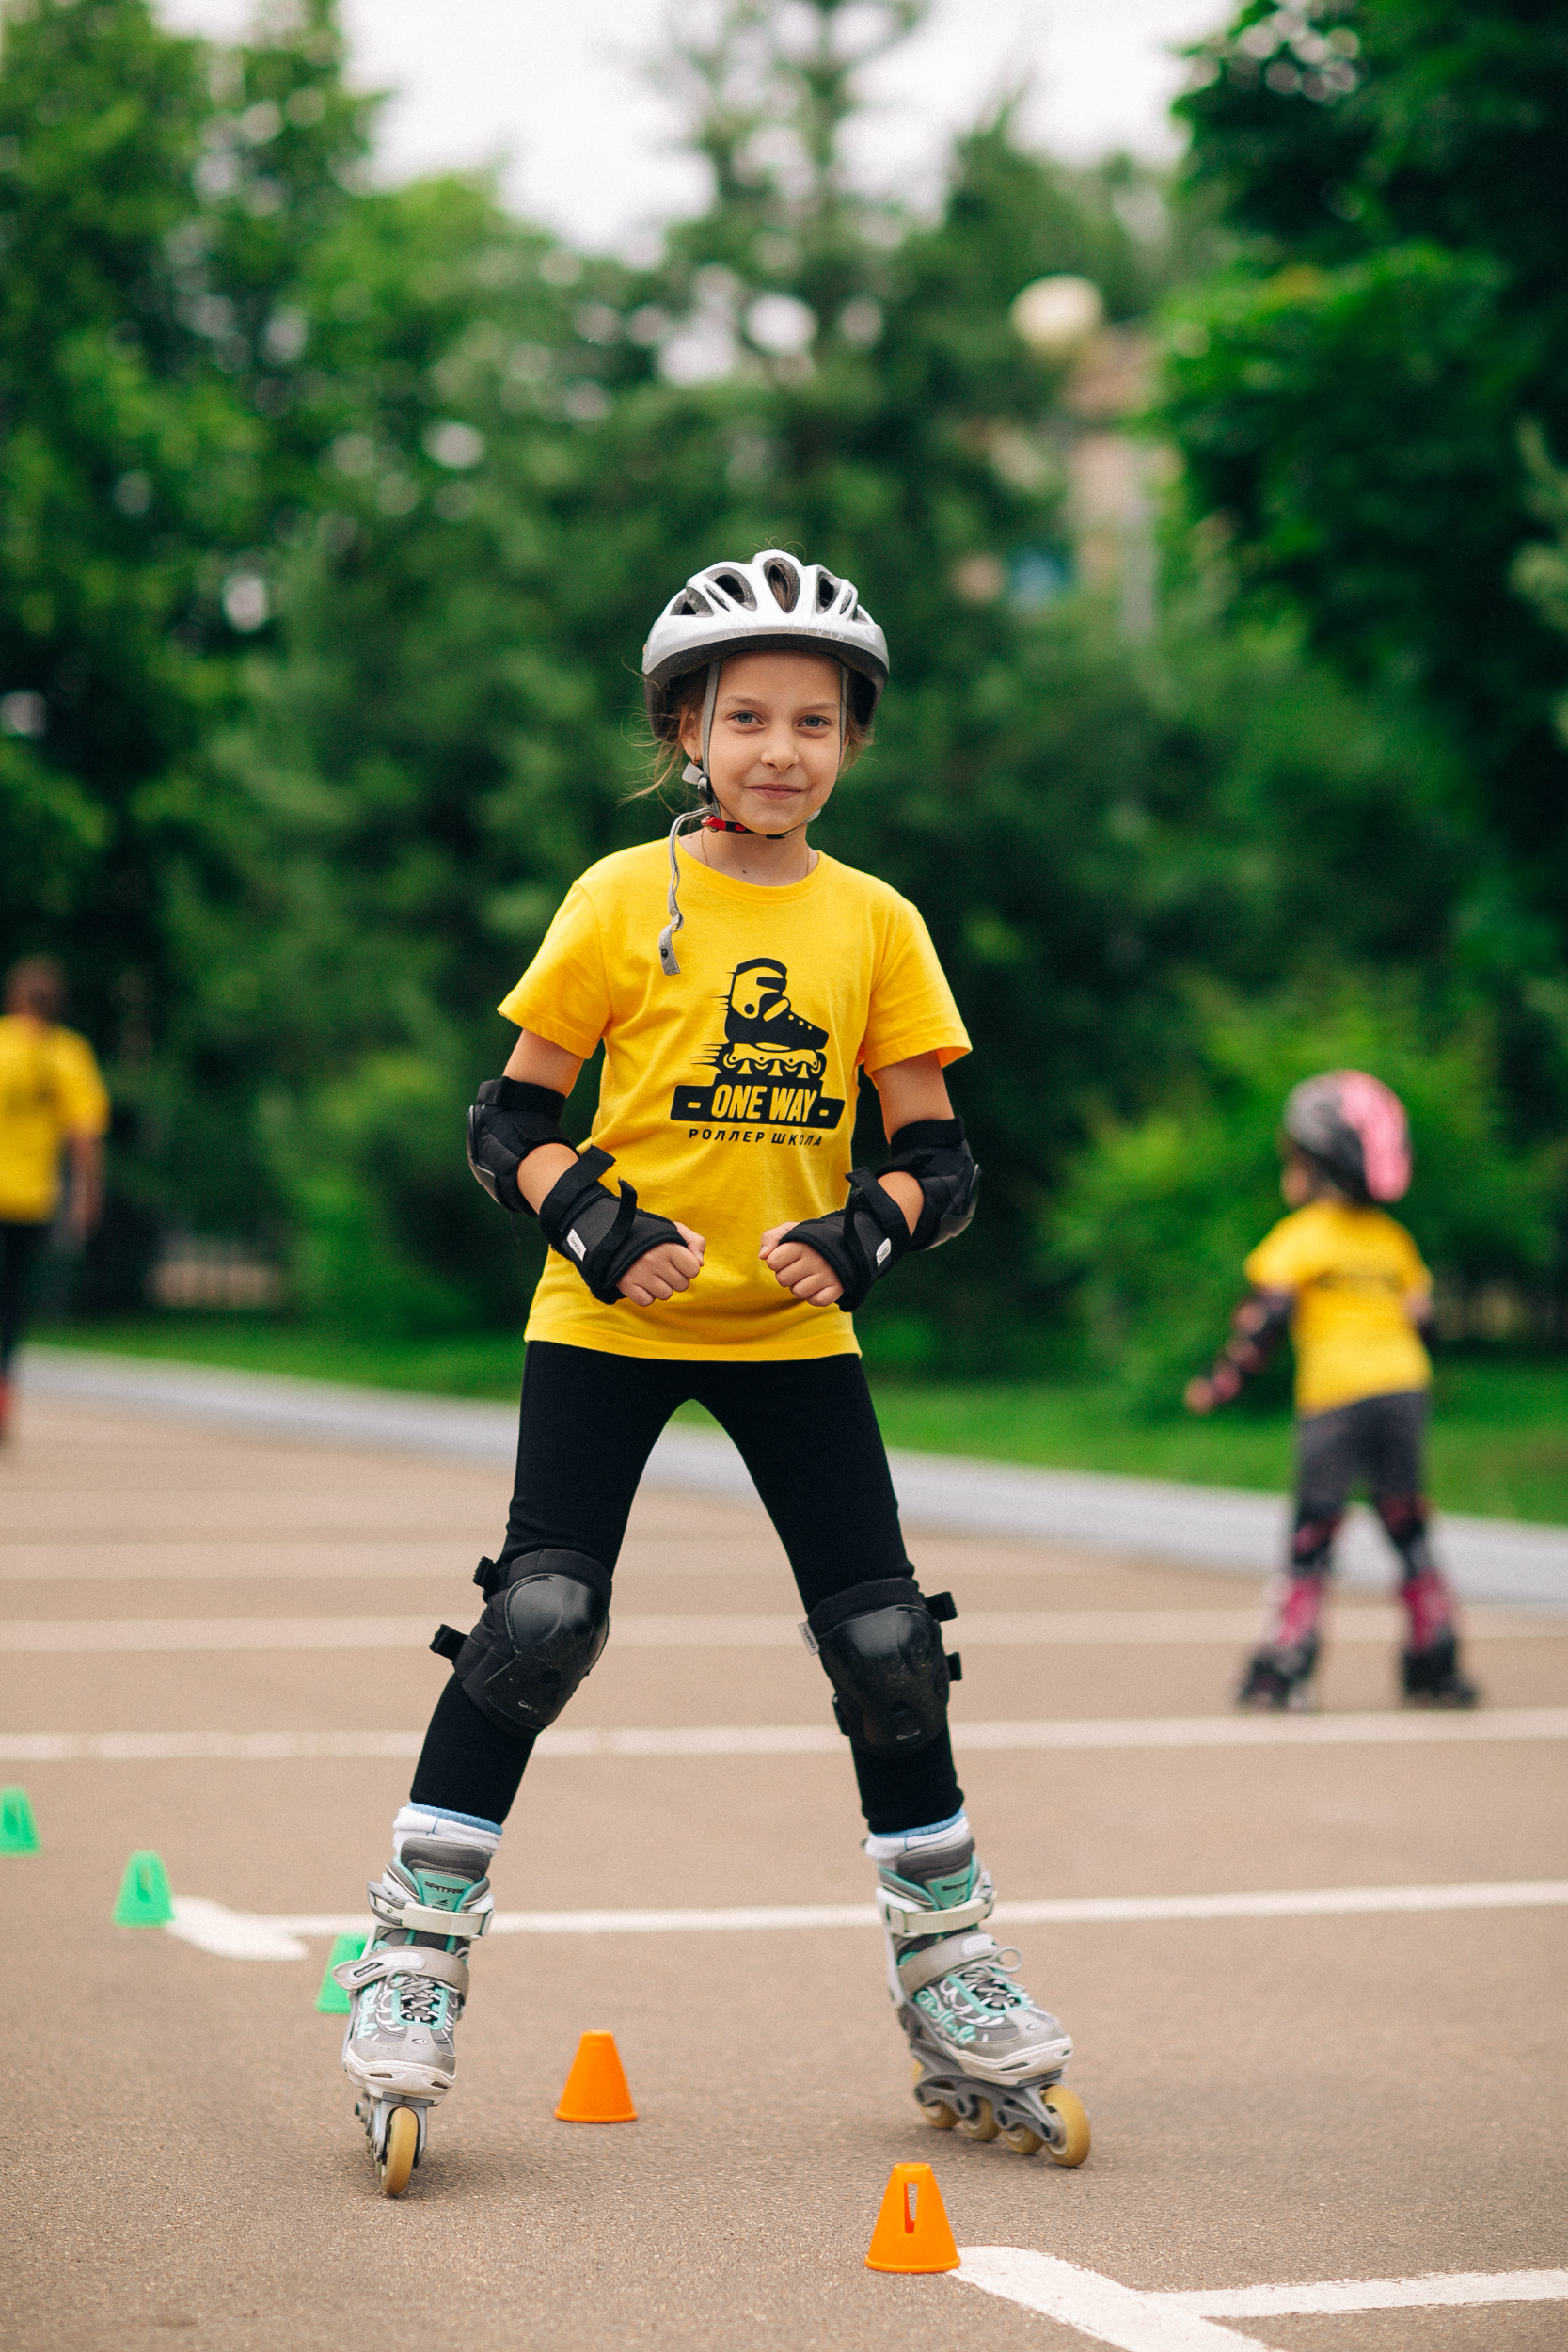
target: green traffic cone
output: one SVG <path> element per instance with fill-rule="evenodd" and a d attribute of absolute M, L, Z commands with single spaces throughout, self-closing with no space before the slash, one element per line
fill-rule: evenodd
<path fill-rule="evenodd" d="M 337 1965 L 360 1958 L 369 1941 L 369 1933 L 348 1933 L 335 1936 L 314 2007 L 319 2013 L 346 2014 L 352 2006 L 349 1995 L 334 1979 L 332 1972 Z"/>
<path fill-rule="evenodd" d="M 40 1841 L 30 1801 L 24 1789 L 14 1786 L 0 1790 L 0 1854 L 21 1854 L 36 1852 L 40 1850 Z"/>
<path fill-rule="evenodd" d="M 172 1923 L 175 1915 L 166 1867 L 161 1856 L 154 1851 L 133 1851 L 127 1862 L 112 1919 L 115 1924 L 135 1927 L 164 1926 Z"/>

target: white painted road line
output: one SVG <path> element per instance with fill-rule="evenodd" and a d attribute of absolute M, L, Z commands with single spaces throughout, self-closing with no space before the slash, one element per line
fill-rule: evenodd
<path fill-rule="evenodd" d="M 347 1616 L 0 1620 L 0 1653 L 95 1654 L 427 1648 L 434 1627 L 428 1615 Z M 1259 1636 L 1259 1614 L 1250 1611 L 1076 1612 L 966 1610 L 959 1614 L 954 1638 L 965 1646 L 1245 1645 Z M 611 1620 L 612 1649 L 797 1648 L 802 1643 L 797 1618 L 772 1614 L 618 1614 Z M 1368 1609 L 1343 1612 L 1329 1624 L 1327 1642 L 1396 1644 L 1404 1621 L 1398 1612 Z M 1471 1639 L 1568 1638 L 1568 1619 L 1508 1621 L 1506 1613 L 1489 1612 L 1465 1628 Z"/>
<path fill-rule="evenodd" d="M 434 1628 L 428 1612 L 417 1617 L 188 1618 L 110 1620 L 9 1620 L 0 1624 L 0 1651 L 34 1654 L 81 1654 L 417 1649 L 428 1647 Z"/>
<path fill-rule="evenodd" d="M 960 2249 L 960 2266 L 946 2277 L 1058 2321 L 1120 2352 L 1237 2352 L 1237 2346 L 1258 2352 L 1258 2341 L 1194 2312 L 1156 2308 L 1153 2298 L 1089 2270 L 1031 2249 L 991 2247 Z"/>
<path fill-rule="evenodd" d="M 1568 1708 L 1482 1709 L 1467 1714 L 1436 1712 L 1204 1716 L 1196 1718 L 1087 1719 L 1026 1723 L 953 1723 L 953 1746 L 970 1751 L 1049 1749 L 1110 1750 L 1370 1745 L 1556 1740 L 1568 1737 Z"/>
<path fill-rule="evenodd" d="M 960 2249 L 960 2267 L 948 2278 L 1057 2320 L 1121 2352 L 1220 2352 L 1220 2346 L 1258 2348 L 1259 2340 L 1215 2323 L 1226 2318 L 1266 2318 L 1300 2314 L 1346 2314 L 1377 2310 L 1465 2306 L 1568 2299 L 1568 2270 L 1435 2274 L 1403 2280 L 1341 2280 L 1316 2283 L 1177 2293 L 1141 2292 L 1034 2249 L 991 2247 Z"/>
<path fill-rule="evenodd" d="M 1568 1880 L 1426 1886 L 1367 1887 L 1168 1897 L 1101 1898 L 998 1903 L 991 1915 L 999 1926 L 1127 1924 L 1568 1907 Z M 861 1903 L 713 1909 L 604 1910 L 493 1913 L 489 1935 L 700 1933 L 873 1928 L 879 1920 L 874 1905 Z M 226 1958 L 293 1959 L 305 1956 L 301 1938 L 339 1935 L 364 1930 L 365 1915 L 249 1915 L 200 1897 L 177 1897 L 171 1934 Z"/>
<path fill-rule="evenodd" d="M 1431 2274 L 1402 2279 L 1334 2281 L 1152 2295 L 1148 2299 L 1167 2309 L 1183 2310 L 1211 2317 L 1269 2317 L 1300 2314 L 1339 2314 L 1397 2308 L 1422 2308 L 1568 2299 L 1568 2268 L 1513 2272 Z"/>
<path fill-rule="evenodd" d="M 1568 1708 L 1483 1709 L 1476 1714 L 1430 1713 L 1071 1720 L 1029 1723 L 953 1721 L 953 1742 L 957 1753 L 1117 1751 L 1557 1741 L 1568 1739 Z M 418 1757 L 424 1738 L 422 1731 L 13 1733 L 0 1735 L 0 1763 L 349 1760 Z M 829 1724 L 596 1729 L 554 1728 L 541 1735 L 535 1756 L 557 1761 L 625 1758 L 695 1758 L 843 1754 L 843 1738 Z"/>

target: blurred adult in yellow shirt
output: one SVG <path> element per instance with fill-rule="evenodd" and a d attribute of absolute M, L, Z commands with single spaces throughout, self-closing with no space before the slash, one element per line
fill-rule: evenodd
<path fill-rule="evenodd" d="M 1238 1696 L 1243 1705 L 1277 1709 L 1307 1705 L 1318 1656 L 1319 1620 L 1336 1537 L 1352 1487 L 1365 1485 L 1402 1565 L 1401 1593 L 1409 1622 L 1401 1668 L 1405 1699 L 1453 1708 L 1474 1705 L 1477 1693 L 1460 1673 L 1451 1593 L 1430 1553 L 1421 1455 L 1432 1366 L 1419 1332 L 1431 1314 L 1431 1279 L 1411 1234 L 1380 1205 L 1403 1197 L 1412 1174 L 1407 1122 L 1398 1096 L 1368 1073 L 1337 1070 L 1306 1080 L 1291 1092 L 1283 1113 L 1281 1192 L 1291 1209 L 1243 1262 L 1251 1290 L 1237 1313 L 1231 1338 L 1209 1375 L 1188 1385 L 1188 1408 L 1205 1413 L 1234 1397 L 1289 1327 L 1296 1355 L 1297 1501 L 1289 1567 L 1272 1596 L 1265 1641 L 1250 1661 Z"/>
<path fill-rule="evenodd" d="M 109 1100 L 91 1048 L 85 1038 L 59 1025 L 66 996 L 63 972 L 52 959 L 37 957 L 16 963 L 7 976 L 0 1026 L 0 1434 L 6 1426 L 11 1397 L 11 1364 L 26 1318 L 33 1263 L 64 1200 L 67 1230 L 78 1241 L 95 1227 L 102 1207 L 103 1135 L 109 1120 Z"/>

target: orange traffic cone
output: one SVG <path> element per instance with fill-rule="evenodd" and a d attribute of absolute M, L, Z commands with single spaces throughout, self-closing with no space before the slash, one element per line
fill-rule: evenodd
<path fill-rule="evenodd" d="M 591 2031 L 583 2033 L 557 2109 L 556 2119 L 578 2122 L 606 2123 L 637 2120 L 637 2113 L 611 2032 Z"/>
<path fill-rule="evenodd" d="M 866 2266 L 884 2272 L 925 2274 L 949 2271 L 959 2266 L 959 2258 L 931 2167 L 925 2163 L 899 2163 L 893 2168 L 866 2258 Z"/>

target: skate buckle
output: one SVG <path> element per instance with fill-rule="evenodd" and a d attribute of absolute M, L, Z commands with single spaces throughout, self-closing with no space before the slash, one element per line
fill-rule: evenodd
<path fill-rule="evenodd" d="M 989 1891 L 963 1903 L 937 1910 L 911 1904 L 886 1888 L 879 1888 L 879 1897 L 889 1928 L 894 1934 L 905 1938 L 927 1935 L 946 1936 L 978 1926 L 991 1914 L 995 1897 Z"/>
<path fill-rule="evenodd" d="M 408 1930 L 477 1940 L 487 1932 L 494 1915 L 491 1907 L 469 1912 L 449 1911 L 409 1900 L 398 1907 L 394 1917 L 388 1915 L 386 1924 Z"/>

